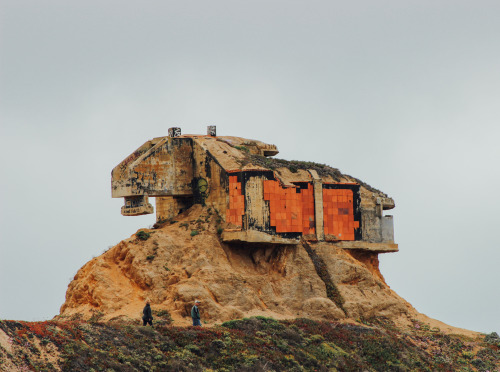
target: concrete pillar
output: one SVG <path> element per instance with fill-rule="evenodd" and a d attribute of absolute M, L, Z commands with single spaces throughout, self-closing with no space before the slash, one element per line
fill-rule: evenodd
<path fill-rule="evenodd" d="M 322 181 L 321 179 L 315 170 L 308 170 L 311 175 L 313 179 L 314 200 L 315 208 L 315 219 L 316 227 L 315 225 L 316 234 L 318 241 L 324 241 L 324 227 L 323 196 L 323 192 Z"/>
<path fill-rule="evenodd" d="M 207 126 L 207 134 L 208 136 L 212 136 L 215 137 L 216 135 L 216 126 L 214 125 L 210 125 L 212 126 Z"/>
<path fill-rule="evenodd" d="M 181 136 L 181 128 L 177 127 L 172 127 L 168 129 L 168 136 L 171 137 L 176 137 Z"/>
<path fill-rule="evenodd" d="M 161 197 L 155 197 L 156 207 L 156 222 L 160 221 L 167 220 L 176 216 L 179 212 L 179 208 L 173 196 L 165 196 Z"/>

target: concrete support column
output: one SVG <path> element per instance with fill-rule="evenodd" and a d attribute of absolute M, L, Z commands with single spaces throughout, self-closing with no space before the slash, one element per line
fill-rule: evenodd
<path fill-rule="evenodd" d="M 315 225 L 316 235 L 318 241 L 324 241 L 324 225 L 323 198 L 323 194 L 322 181 L 321 179 L 315 170 L 308 170 L 311 175 L 313 179 L 314 200 L 315 208 L 315 221 L 316 227 Z"/>
<path fill-rule="evenodd" d="M 156 222 L 169 219 L 174 217 L 179 214 L 179 208 L 173 196 L 165 196 L 161 197 L 156 197 Z"/>

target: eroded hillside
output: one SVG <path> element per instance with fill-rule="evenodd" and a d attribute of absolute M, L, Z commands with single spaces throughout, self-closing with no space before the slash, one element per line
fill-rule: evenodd
<path fill-rule="evenodd" d="M 202 317 L 205 325 L 257 315 L 283 319 L 302 317 L 319 320 L 357 319 L 378 316 L 386 317 L 401 326 L 408 326 L 416 319 L 432 321 L 416 311 L 412 306 L 389 288 L 378 268 L 378 257 L 376 253 L 339 249 L 327 243 L 303 243 L 291 246 L 267 245 L 228 245 L 220 242 L 221 219 L 212 209 L 196 205 L 173 220 L 165 221 L 154 229 L 143 229 L 87 263 L 78 272 L 68 288 L 65 302 L 61 308 L 60 319 L 76 317 L 87 319 L 97 316 L 103 320 L 118 319 L 139 319 L 146 299 L 151 299 L 152 308 L 158 311 L 168 311 L 177 325 L 186 325 L 190 323 L 189 311 L 195 299 L 202 300 Z M 442 330 L 458 331 L 441 323 L 437 324 Z"/>

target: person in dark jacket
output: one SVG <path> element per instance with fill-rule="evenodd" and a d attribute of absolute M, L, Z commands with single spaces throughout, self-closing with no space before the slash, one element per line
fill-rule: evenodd
<path fill-rule="evenodd" d="M 147 299 L 146 304 L 143 310 L 143 318 L 142 316 L 143 322 L 143 326 L 145 326 L 148 324 L 151 326 L 153 326 L 152 321 L 153 320 L 151 307 L 150 306 L 150 301 L 148 300 Z"/>
<path fill-rule="evenodd" d="M 198 307 L 199 303 L 200 305 L 202 301 L 196 300 L 191 310 L 191 315 L 193 322 L 193 326 L 201 326 L 200 313 Z"/>

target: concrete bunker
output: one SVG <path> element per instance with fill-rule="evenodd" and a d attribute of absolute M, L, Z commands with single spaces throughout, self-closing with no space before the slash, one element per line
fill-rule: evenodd
<path fill-rule="evenodd" d="M 182 135 L 180 128 L 170 128 L 166 137 L 155 138 L 145 143 L 114 168 L 112 172 L 112 198 L 124 197 L 124 205 L 121 210 L 122 215 L 129 216 L 153 213 L 154 209 L 147 198 L 156 197 L 156 221 L 166 220 L 174 217 L 196 203 L 210 206 L 216 210 L 224 221 L 223 240 L 228 243 L 239 242 L 277 244 L 297 244 L 301 238 L 310 241 L 326 241 L 343 248 L 387 252 L 398 250 L 394 237 L 392 216 L 384 216 L 382 211 L 394 208 L 394 201 L 385 194 L 352 177 L 340 173 L 330 174 L 321 170 L 309 169 L 306 164 L 299 169 L 287 165 L 286 161 L 280 160 L 277 166 L 268 166 L 269 158 L 279 153 L 277 147 L 260 141 L 228 136 L 217 136 L 215 126 L 208 126 L 206 135 Z"/>

